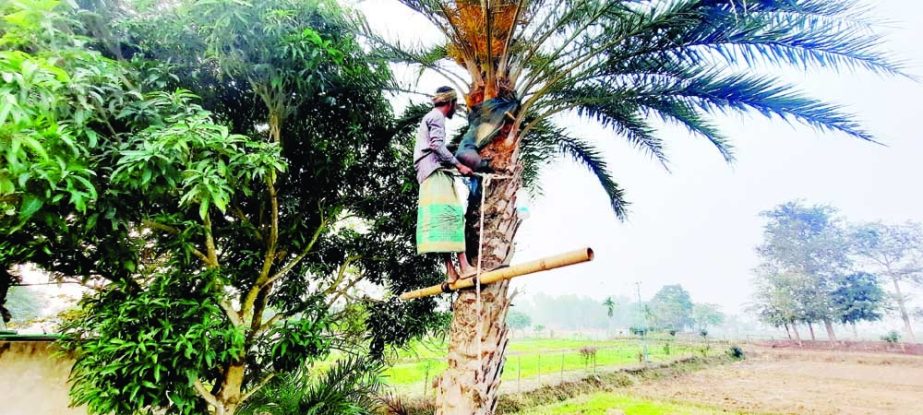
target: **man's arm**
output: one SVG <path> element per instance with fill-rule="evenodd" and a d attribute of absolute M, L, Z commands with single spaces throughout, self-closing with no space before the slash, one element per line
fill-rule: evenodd
<path fill-rule="evenodd" d="M 431 119 L 427 121 L 429 142 L 429 146 L 437 158 L 437 160 L 444 164 L 456 165 L 461 164 L 454 156 L 448 149 L 445 143 L 445 138 L 446 136 L 444 124 L 436 120 Z"/>

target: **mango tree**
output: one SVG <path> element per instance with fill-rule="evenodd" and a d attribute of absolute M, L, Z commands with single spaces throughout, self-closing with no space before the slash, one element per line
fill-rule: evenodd
<path fill-rule="evenodd" d="M 349 31 L 336 2 L 275 1 L 251 3 L 235 1 L 189 2 L 81 2 L 87 9 L 78 10 L 54 1 L 4 2 L 0 65 L 0 148 L 6 162 L 0 166 L 0 225 L 3 268 L 32 261 L 57 279 L 83 282 L 94 288 L 65 326 L 62 345 L 74 355 L 72 399 L 93 413 L 167 412 L 231 414 L 256 393 L 291 373 L 314 372 L 313 364 L 337 349 L 380 356 L 388 344 L 401 342 L 443 322 L 433 300 L 410 304 L 366 296 L 358 286 L 402 291 L 409 286 L 439 281 L 435 262 L 413 255 L 413 217 L 403 208 L 415 199 L 411 173 L 397 167 L 411 163 L 405 139 L 415 117 L 395 120 L 381 91 L 391 77 L 384 66 L 364 53 Z M 375 364 L 350 364 L 331 371 L 366 370 Z M 320 391 L 322 408 L 343 408 Z M 337 394 L 340 400 L 359 400 L 355 393 Z"/>

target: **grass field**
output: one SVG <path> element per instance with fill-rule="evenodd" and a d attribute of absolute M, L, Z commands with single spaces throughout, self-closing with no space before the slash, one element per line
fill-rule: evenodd
<path fill-rule="evenodd" d="M 513 380 L 520 377 L 527 379 L 558 374 L 562 369 L 566 372 L 580 370 L 593 371 L 593 361 L 588 362 L 579 352 L 580 348 L 589 346 L 597 349 L 595 363 L 598 368 L 630 365 L 639 363 L 639 355 L 642 349 L 638 339 L 627 339 L 600 341 L 568 339 L 515 339 L 510 342 L 503 380 Z M 392 386 L 405 386 L 426 381 L 442 372 L 445 368 L 446 344 L 439 342 L 423 342 L 415 344 L 399 354 L 392 367 L 385 372 L 386 383 Z M 675 342 L 669 339 L 648 340 L 648 353 L 652 361 L 665 361 L 692 354 L 697 352 L 697 347 Z M 669 343 L 669 350 L 663 346 Z"/>
<path fill-rule="evenodd" d="M 626 415 L 660 415 L 664 414 L 679 415 L 701 415 L 724 414 L 730 413 L 716 408 L 711 408 L 690 404 L 680 404 L 647 400 L 623 395 L 604 393 L 597 393 L 567 400 L 556 404 L 528 409 L 527 413 L 531 415 L 569 415 L 573 414 L 590 415 L 605 415 L 615 413 L 622 413 Z"/>

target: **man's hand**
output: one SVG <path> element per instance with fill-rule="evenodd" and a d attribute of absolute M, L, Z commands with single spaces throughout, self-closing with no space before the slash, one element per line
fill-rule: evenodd
<path fill-rule="evenodd" d="M 471 176 L 474 174 L 473 170 L 461 163 L 458 163 L 456 166 L 460 174 L 464 175 L 465 176 Z"/>

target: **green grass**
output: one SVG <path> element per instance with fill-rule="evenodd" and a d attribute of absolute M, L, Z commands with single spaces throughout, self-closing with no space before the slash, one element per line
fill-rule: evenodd
<path fill-rule="evenodd" d="M 614 409 L 622 411 L 626 415 L 659 415 L 663 414 L 678 415 L 701 415 L 724 414 L 728 413 L 718 409 L 696 405 L 672 403 L 646 400 L 623 395 L 604 393 L 597 393 L 567 400 L 556 404 L 533 408 L 520 414 L 541 415 L 563 415 L 567 414 L 598 415 L 606 415 L 609 411 Z"/>
<path fill-rule="evenodd" d="M 625 366 L 639 363 L 638 359 L 641 348 L 636 340 L 617 340 L 603 341 L 556 339 L 518 339 L 510 342 L 507 357 L 507 361 L 503 376 L 503 380 L 516 380 L 520 372 L 523 379 L 538 377 L 540 372 L 544 376 L 554 376 L 560 373 L 563 359 L 564 371 L 588 370 L 592 372 L 592 362 L 588 365 L 577 350 L 582 347 L 589 346 L 598 348 L 596 360 L 597 367 Z M 394 386 L 405 386 L 433 378 L 445 369 L 445 344 L 435 343 L 417 343 L 401 353 L 394 365 L 385 372 L 387 384 Z M 669 356 L 662 346 L 667 340 L 649 341 L 649 353 L 653 361 L 663 361 L 689 355 L 694 352 L 692 347 L 672 342 Z"/>

